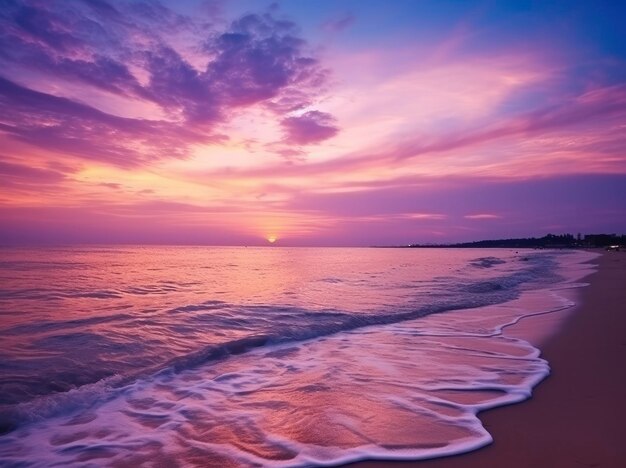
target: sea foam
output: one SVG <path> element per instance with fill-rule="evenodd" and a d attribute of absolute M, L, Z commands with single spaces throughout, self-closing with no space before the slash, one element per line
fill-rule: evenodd
<path fill-rule="evenodd" d="M 542 255 L 521 266 L 513 265 L 511 257 L 501 262 L 479 258 L 460 267 L 481 270 L 504 269 L 485 277 L 448 277 L 442 275 L 409 288 L 406 281 L 386 290 L 415 292 L 427 288 L 432 301 L 408 299 L 391 308 L 378 301 L 382 310 L 356 314 L 348 308 L 305 308 L 295 304 L 279 306 L 261 305 L 233 307 L 230 301 L 207 300 L 164 308 L 162 314 L 185 322 L 188 314 L 217 313 L 223 339 L 144 367 L 134 373 L 123 372 L 93 384 L 83 385 L 67 392 L 53 393 L 11 406 L 19 427 L 0 438 L 0 458 L 10 464 L 27 463 L 38 467 L 53 464 L 139 464 L 145 461 L 210 466 L 288 466 L 329 465 L 365 459 L 421 459 L 464 452 L 489 444 L 492 438 L 477 418 L 478 411 L 528 399 L 534 386 L 549 374 L 549 367 L 529 341 L 507 334 L 507 328 L 532 315 L 560 313 L 574 304 L 563 289 L 577 287 L 577 278 L 590 269 L 580 263 L 591 258 L 588 254 Z M 545 260 L 560 262 L 561 282 L 551 275 L 555 267 Z M 258 325 L 274 320 L 275 328 Z M 98 322 L 100 326 L 111 326 L 107 320 Z"/>

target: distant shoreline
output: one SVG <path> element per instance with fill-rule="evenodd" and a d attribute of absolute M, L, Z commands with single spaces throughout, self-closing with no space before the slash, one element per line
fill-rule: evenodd
<path fill-rule="evenodd" d="M 569 234 L 557 235 L 549 234 L 540 238 L 522 238 L 474 241 L 472 242 L 437 244 L 414 244 L 390 246 L 372 246 L 376 248 L 503 248 L 536 249 L 578 249 L 601 248 L 610 248 L 616 250 L 624 249 L 626 245 L 626 235 L 604 234 L 595 234 L 582 236 L 579 234 L 576 236 Z"/>

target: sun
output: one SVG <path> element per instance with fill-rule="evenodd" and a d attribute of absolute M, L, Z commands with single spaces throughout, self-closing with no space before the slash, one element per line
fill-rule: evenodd
<path fill-rule="evenodd" d="M 276 236 L 272 235 L 267 237 L 267 241 L 272 244 L 276 242 L 278 240 Z"/>

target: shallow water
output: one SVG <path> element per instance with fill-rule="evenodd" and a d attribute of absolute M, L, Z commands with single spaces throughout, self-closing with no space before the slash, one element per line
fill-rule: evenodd
<path fill-rule="evenodd" d="M 589 268 L 580 263 L 593 257 L 589 254 L 498 250 L 216 248 L 176 247 L 103 247 L 51 249 L 6 249 L 1 251 L 0 332 L 2 337 L 0 395 L 2 424 L 8 433 L 0 438 L 0 457 L 10 463 L 49 464 L 139 465 L 143 462 L 232 466 L 332 464 L 366 458 L 415 459 L 465 451 L 491 442 L 476 416 L 478 410 L 527 398 L 533 386 L 548 374 L 550 368 L 531 344 L 502 334 L 503 328 L 525 316 L 563 309 L 572 304 L 558 293 L 559 288 L 576 286 L 575 279 Z"/>

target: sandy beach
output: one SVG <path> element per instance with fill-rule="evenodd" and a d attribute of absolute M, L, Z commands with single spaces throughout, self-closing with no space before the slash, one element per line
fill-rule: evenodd
<path fill-rule="evenodd" d="M 424 461 L 392 464 L 424 468 L 489 467 L 495 466 L 520 467 L 621 467 L 626 465 L 626 451 L 623 423 L 626 419 L 626 365 L 626 252 L 608 252 L 592 262 L 599 263 L 599 271 L 584 279 L 591 285 L 580 290 L 576 307 L 566 319 L 559 332 L 541 346 L 543 357 L 549 361 L 552 370 L 551 375 L 534 390 L 532 398 L 525 402 L 484 412 L 479 416 L 495 440 L 491 445 L 471 453 Z M 388 466 L 390 462 L 364 462 L 354 465 L 362 468 Z"/>

